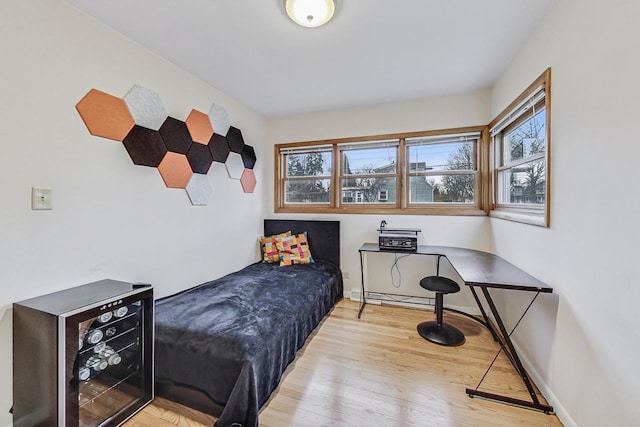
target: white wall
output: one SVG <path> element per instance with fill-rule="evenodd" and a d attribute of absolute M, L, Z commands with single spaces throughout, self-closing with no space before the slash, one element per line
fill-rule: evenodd
<path fill-rule="evenodd" d="M 256 260 L 258 255 L 257 237 L 261 232 L 266 187 L 261 175 L 272 166 L 265 160 L 266 121 L 237 102 L 59 0 L 3 0 L 0 4 L 0 51 L 2 58 L 0 118 L 0 341 L 0 426 L 11 425 L 9 410 L 12 404 L 11 303 L 23 299 L 105 278 L 153 283 L 159 297 L 222 275 Z M 258 183 L 255 194 L 243 194 L 239 181 L 228 179 L 224 165 L 215 164 L 210 174 L 215 197 L 207 207 L 192 207 L 184 190 L 166 188 L 157 170 L 133 165 L 121 143 L 92 136 L 88 132 L 74 106 L 92 87 L 122 97 L 136 83 L 155 91 L 160 95 L 169 114 L 183 121 L 193 107 L 206 113 L 213 102 L 226 107 L 233 125 L 241 129 L 246 142 L 255 147 L 257 157 L 256 172 Z M 53 188 L 53 211 L 30 211 L 30 193 L 32 185 Z"/>
<path fill-rule="evenodd" d="M 11 302 L 103 278 L 152 282 L 160 296 L 220 275 L 255 260 L 257 247 L 245 244 L 261 232 L 261 216 L 273 217 L 273 144 L 277 143 L 467 126 L 487 123 L 547 67 L 552 66 L 552 166 L 551 227 L 546 229 L 481 217 L 343 215 L 297 217 L 342 220 L 343 268 L 350 273 L 345 289 L 359 287 L 358 245 L 376 238 L 375 229 L 383 218 L 393 225 L 422 227 L 421 243 L 455 245 L 494 251 L 554 287 L 555 294 L 540 298 L 515 338 L 565 424 L 585 426 L 635 425 L 639 419 L 640 335 L 635 313 L 639 295 L 634 265 L 640 231 L 635 221 L 640 211 L 635 178 L 636 135 L 634 125 L 639 114 L 640 34 L 637 23 L 640 5 L 636 0 L 560 0 L 492 91 L 281 118 L 266 122 L 240 104 L 58 0 L 0 1 L 0 50 L 2 57 L 0 120 L 0 339 L 0 425 L 10 425 L 11 387 Z M 258 184 L 255 194 L 246 196 L 218 163 L 211 172 L 215 196 L 209 207 L 191 207 L 184 191 L 167 189 L 156 170 L 133 165 L 121 144 L 89 135 L 73 106 L 92 87 L 121 97 L 135 82 L 159 92 L 169 113 L 183 120 L 193 107 L 206 112 L 213 101 L 224 106 L 249 143 L 256 147 Z M 51 187 L 54 195 L 54 211 L 30 211 L 30 187 Z M 387 274 L 392 260 L 387 259 L 369 272 L 371 284 L 392 290 Z M 499 295 L 510 320 L 525 302 L 523 298 Z M 460 306 L 473 305 L 462 294 L 452 301 Z M 415 285 L 415 278 L 402 276 L 403 286 Z M 231 251 L 219 250 L 222 241 Z"/>
<path fill-rule="evenodd" d="M 566 425 L 593 426 L 636 426 L 640 421 L 640 366 L 640 331 L 637 311 L 640 294 L 636 266 L 640 233 L 640 200 L 637 194 L 638 139 L 636 126 L 640 112 L 640 26 L 640 1 L 561 0 L 552 10 L 495 86 L 492 93 L 492 117 L 498 113 L 547 67 L 552 66 L 551 227 L 546 229 L 492 219 L 490 225 L 494 251 L 554 287 L 555 298 L 548 298 L 533 312 L 537 322 L 529 322 L 516 337 L 556 400 L 556 409 Z M 545 322 L 542 313 L 552 314 L 558 312 L 553 326 Z"/>
<path fill-rule="evenodd" d="M 403 102 L 383 104 L 278 118 L 269 120 L 269 139 L 270 144 L 430 130 L 482 125 L 488 123 L 490 95 L 488 89 L 471 93 Z M 267 202 L 267 217 L 277 217 L 319 219 L 336 219 L 341 221 L 342 241 L 342 269 L 350 275 L 345 281 L 345 292 L 348 296 L 352 289 L 360 289 L 360 264 L 358 249 L 363 242 L 377 242 L 377 229 L 382 219 L 386 220 L 389 226 L 420 228 L 419 244 L 446 245 L 485 249 L 489 248 L 486 217 L 458 217 L 405 215 L 275 215 L 273 207 L 273 196 Z M 368 254 L 367 258 L 366 281 L 367 289 L 382 292 L 426 296 L 426 292 L 419 287 L 419 279 L 435 270 L 435 257 L 409 257 L 399 261 L 402 275 L 401 279 L 394 270 L 393 280 L 390 272 L 395 256 L 388 254 Z M 447 303 L 452 306 L 474 308 L 475 304 L 469 291 L 447 297 Z M 265 185 L 273 189 L 273 175 Z M 273 153 L 271 149 L 269 161 L 273 163 Z"/>

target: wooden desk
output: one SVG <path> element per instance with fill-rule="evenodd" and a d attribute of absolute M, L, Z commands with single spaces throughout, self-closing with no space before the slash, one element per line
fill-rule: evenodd
<path fill-rule="evenodd" d="M 477 396 L 534 409 L 540 410 L 548 414 L 554 410 L 551 406 L 541 403 L 525 370 L 510 337 L 539 294 L 553 292 L 552 288 L 498 256 L 486 252 L 457 247 L 419 245 L 416 251 L 380 249 L 376 243 L 364 243 L 359 249 L 361 272 L 361 287 L 360 306 L 358 318 L 360 318 L 366 302 L 364 276 L 364 253 L 396 253 L 442 257 L 446 257 L 454 269 L 471 291 L 484 319 L 484 323 L 500 346 L 500 351 L 504 351 L 527 388 L 532 401 L 527 401 L 477 390 L 493 365 L 490 365 L 475 389 L 467 388 L 466 393 L 471 397 Z M 505 326 L 489 291 L 494 288 L 517 291 L 536 292 L 534 296 L 513 329 L 509 333 Z M 489 307 L 497 328 L 493 326 L 488 316 L 487 311 L 477 294 L 476 288 L 480 289 Z"/>

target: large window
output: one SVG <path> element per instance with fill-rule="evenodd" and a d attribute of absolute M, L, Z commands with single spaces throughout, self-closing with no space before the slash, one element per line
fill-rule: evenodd
<path fill-rule="evenodd" d="M 549 107 L 550 103 L 549 88 L 550 71 L 548 69 L 511 105 L 492 122 L 491 128 L 492 163 L 494 187 L 492 216 L 543 226 L 549 226 Z"/>
<path fill-rule="evenodd" d="M 417 214 L 473 215 L 486 215 L 486 198 L 479 166 L 488 153 L 488 138 L 482 139 L 484 126 L 470 128 L 325 141 L 275 145 L 276 186 L 275 202 L 276 212 L 404 213 Z"/>

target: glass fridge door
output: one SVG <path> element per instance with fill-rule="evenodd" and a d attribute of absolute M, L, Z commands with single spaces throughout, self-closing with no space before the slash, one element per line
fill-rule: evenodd
<path fill-rule="evenodd" d="M 126 419 L 152 399 L 152 355 L 150 350 L 152 346 L 152 299 L 118 300 L 68 318 L 66 322 L 66 351 L 65 384 L 66 426 L 92 427 L 114 425 Z"/>

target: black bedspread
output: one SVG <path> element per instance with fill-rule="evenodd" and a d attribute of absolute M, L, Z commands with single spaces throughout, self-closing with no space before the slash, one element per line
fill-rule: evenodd
<path fill-rule="evenodd" d="M 328 262 L 318 261 L 314 264 L 280 267 L 276 264 L 255 263 L 239 271 L 156 302 L 155 313 L 155 373 L 157 381 L 186 387 L 204 392 L 212 401 L 225 406 L 215 426 L 220 427 L 240 425 L 246 427 L 258 425 L 258 411 L 279 383 L 282 374 L 308 336 L 341 297 L 343 292 L 341 273 L 338 267 Z"/>

